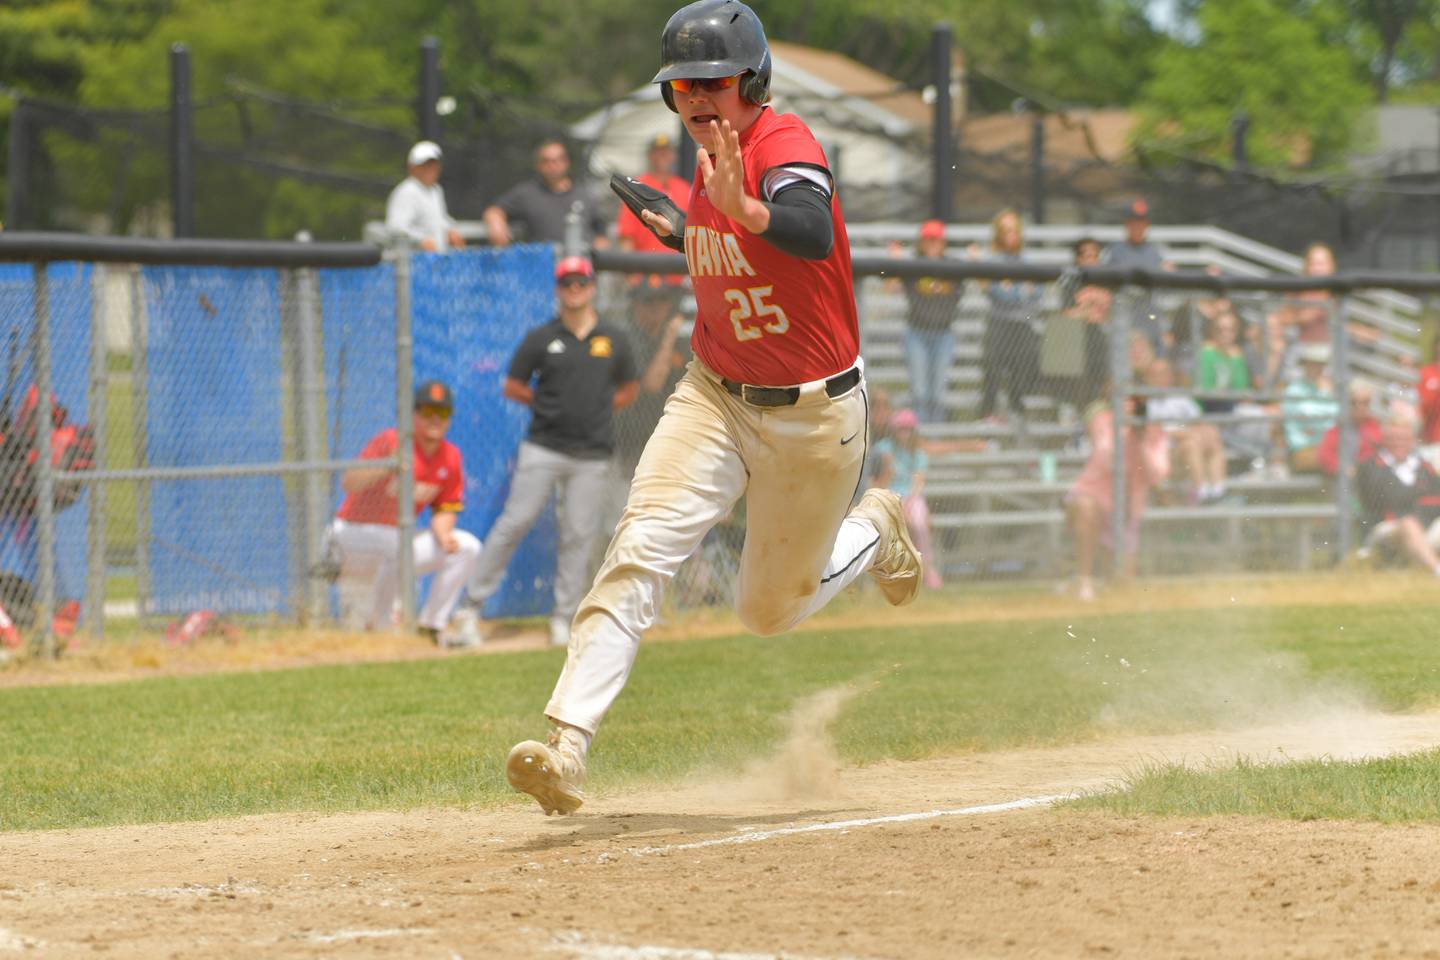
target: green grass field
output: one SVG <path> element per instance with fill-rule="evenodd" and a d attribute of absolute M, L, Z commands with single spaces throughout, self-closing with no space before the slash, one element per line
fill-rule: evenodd
<path fill-rule="evenodd" d="M 1208 815 L 1235 814 L 1304 820 L 1321 819 L 1357 819 L 1396 822 L 1423 820 L 1440 821 L 1440 749 L 1406 756 L 1360 761 L 1307 760 L 1291 763 L 1256 764 L 1243 759 L 1226 768 L 1197 771 L 1174 765 L 1155 766 L 1129 777 L 1122 788 L 1077 800 L 1074 807 L 1105 810 L 1126 815 Z"/>
<path fill-rule="evenodd" d="M 694 770 L 732 770 L 775 744 L 790 706 L 810 692 L 847 682 L 862 686 L 836 723 L 836 742 L 851 763 L 1079 741 L 1129 733 L 1205 728 L 1223 722 L 1261 722 L 1308 703 L 1362 703 L 1390 711 L 1419 710 L 1440 702 L 1433 629 L 1440 603 L 1395 608 L 1364 606 L 1284 607 L 806 632 L 778 639 L 735 637 L 648 645 L 595 747 L 592 786 L 601 791 L 675 779 Z M 207 818 L 285 810 L 331 811 L 450 804 L 493 804 L 511 796 L 499 766 L 510 744 L 545 730 L 540 712 L 563 660 L 559 651 L 170 678 L 106 684 L 0 688 L 0 830 Z M 1435 772 L 1439 754 L 1417 763 Z M 1355 816 L 1376 815 L 1359 801 Z"/>

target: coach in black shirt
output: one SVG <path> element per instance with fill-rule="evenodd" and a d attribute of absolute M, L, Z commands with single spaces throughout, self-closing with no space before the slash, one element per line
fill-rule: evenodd
<path fill-rule="evenodd" d="M 614 443 L 613 412 L 633 402 L 639 387 L 627 337 L 599 321 L 594 306 L 594 280 L 592 264 L 582 257 L 567 257 L 556 266 L 558 318 L 529 332 L 516 351 L 502 389 L 506 398 L 532 408 L 532 419 L 526 440 L 522 442 L 506 505 L 485 539 L 478 567 L 468 588 L 464 616 L 475 616 L 497 589 L 512 555 L 559 487 L 559 543 L 550 636 L 553 644 L 568 645 L 570 623 L 584 594 L 586 566 L 600 526 Z"/>

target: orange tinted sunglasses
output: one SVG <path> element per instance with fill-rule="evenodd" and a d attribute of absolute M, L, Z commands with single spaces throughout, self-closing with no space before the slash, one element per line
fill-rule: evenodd
<path fill-rule="evenodd" d="M 667 82 L 673 91 L 683 94 L 688 94 L 697 87 L 707 92 L 717 92 L 735 86 L 743 74 L 725 77 L 698 79 L 673 79 Z"/>

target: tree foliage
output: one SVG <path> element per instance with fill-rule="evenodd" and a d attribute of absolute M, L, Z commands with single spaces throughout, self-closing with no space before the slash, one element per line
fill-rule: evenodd
<path fill-rule="evenodd" d="M 330 164 L 358 177 L 398 177 L 398 147 L 378 134 L 355 147 L 325 126 L 243 105 L 234 96 L 236 82 L 304 100 L 341 103 L 353 118 L 412 136 L 419 40 L 430 33 L 441 38 L 446 92 L 459 98 L 462 109 L 448 121 L 451 132 L 555 128 L 649 80 L 656 66 L 661 28 L 680 0 L 303 0 L 6 0 L 0 4 L 0 82 L 22 93 L 103 108 L 163 110 L 168 95 L 170 44 L 184 41 L 192 52 L 198 133 L 246 155 L 260 149 L 296 166 Z M 970 69 L 972 110 L 1004 110 L 1022 96 L 1046 106 L 1140 105 L 1148 118 L 1143 136 L 1176 152 L 1223 160 L 1228 156 L 1230 118 L 1239 109 L 1250 113 L 1252 158 L 1258 164 L 1332 160 L 1343 154 L 1357 106 L 1375 99 L 1411 97 L 1440 83 L 1440 0 L 1180 0 L 1195 29 L 1176 40 L 1155 31 L 1143 0 L 751 0 L 772 37 L 842 52 L 915 88 L 929 83 L 931 32 L 935 21 L 949 21 Z M 379 210 L 376 196 L 284 177 L 211 156 L 200 167 L 215 223 L 201 224 L 207 232 L 278 235 L 305 226 L 324 236 L 352 236 L 360 219 Z M 164 147 L 139 147 L 135 138 L 108 129 L 88 140 L 69 134 L 47 136 L 42 179 L 64 174 L 64 205 L 80 213 L 107 212 L 111 229 L 126 229 L 167 194 Z M 0 124 L 11 101 L 0 96 Z M 42 195 L 51 214 L 62 206 Z"/>
<path fill-rule="evenodd" d="M 1220 163 L 1230 162 L 1232 118 L 1242 112 L 1249 117 L 1248 153 L 1252 164 L 1264 167 L 1323 165 L 1339 160 L 1351 140 L 1359 110 L 1371 99 L 1361 72 L 1349 51 L 1326 41 L 1326 24 L 1319 16 L 1297 17 L 1286 0 L 1228 0 L 1201 5 L 1194 21 L 1198 36 L 1193 43 L 1175 43 L 1160 51 L 1154 61 L 1154 77 L 1143 89 L 1141 100 L 1144 115 L 1139 143 L 1162 157 L 1197 157 Z"/>

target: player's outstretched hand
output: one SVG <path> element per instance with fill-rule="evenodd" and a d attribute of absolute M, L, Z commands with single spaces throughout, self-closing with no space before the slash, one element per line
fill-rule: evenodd
<path fill-rule="evenodd" d="M 715 153 L 713 159 L 704 147 L 697 149 L 697 164 L 701 172 L 710 203 L 720 211 L 753 232 L 761 232 L 768 223 L 768 212 L 759 201 L 744 192 L 744 170 L 738 133 L 727 120 L 717 122 L 712 120 L 710 125 Z"/>

